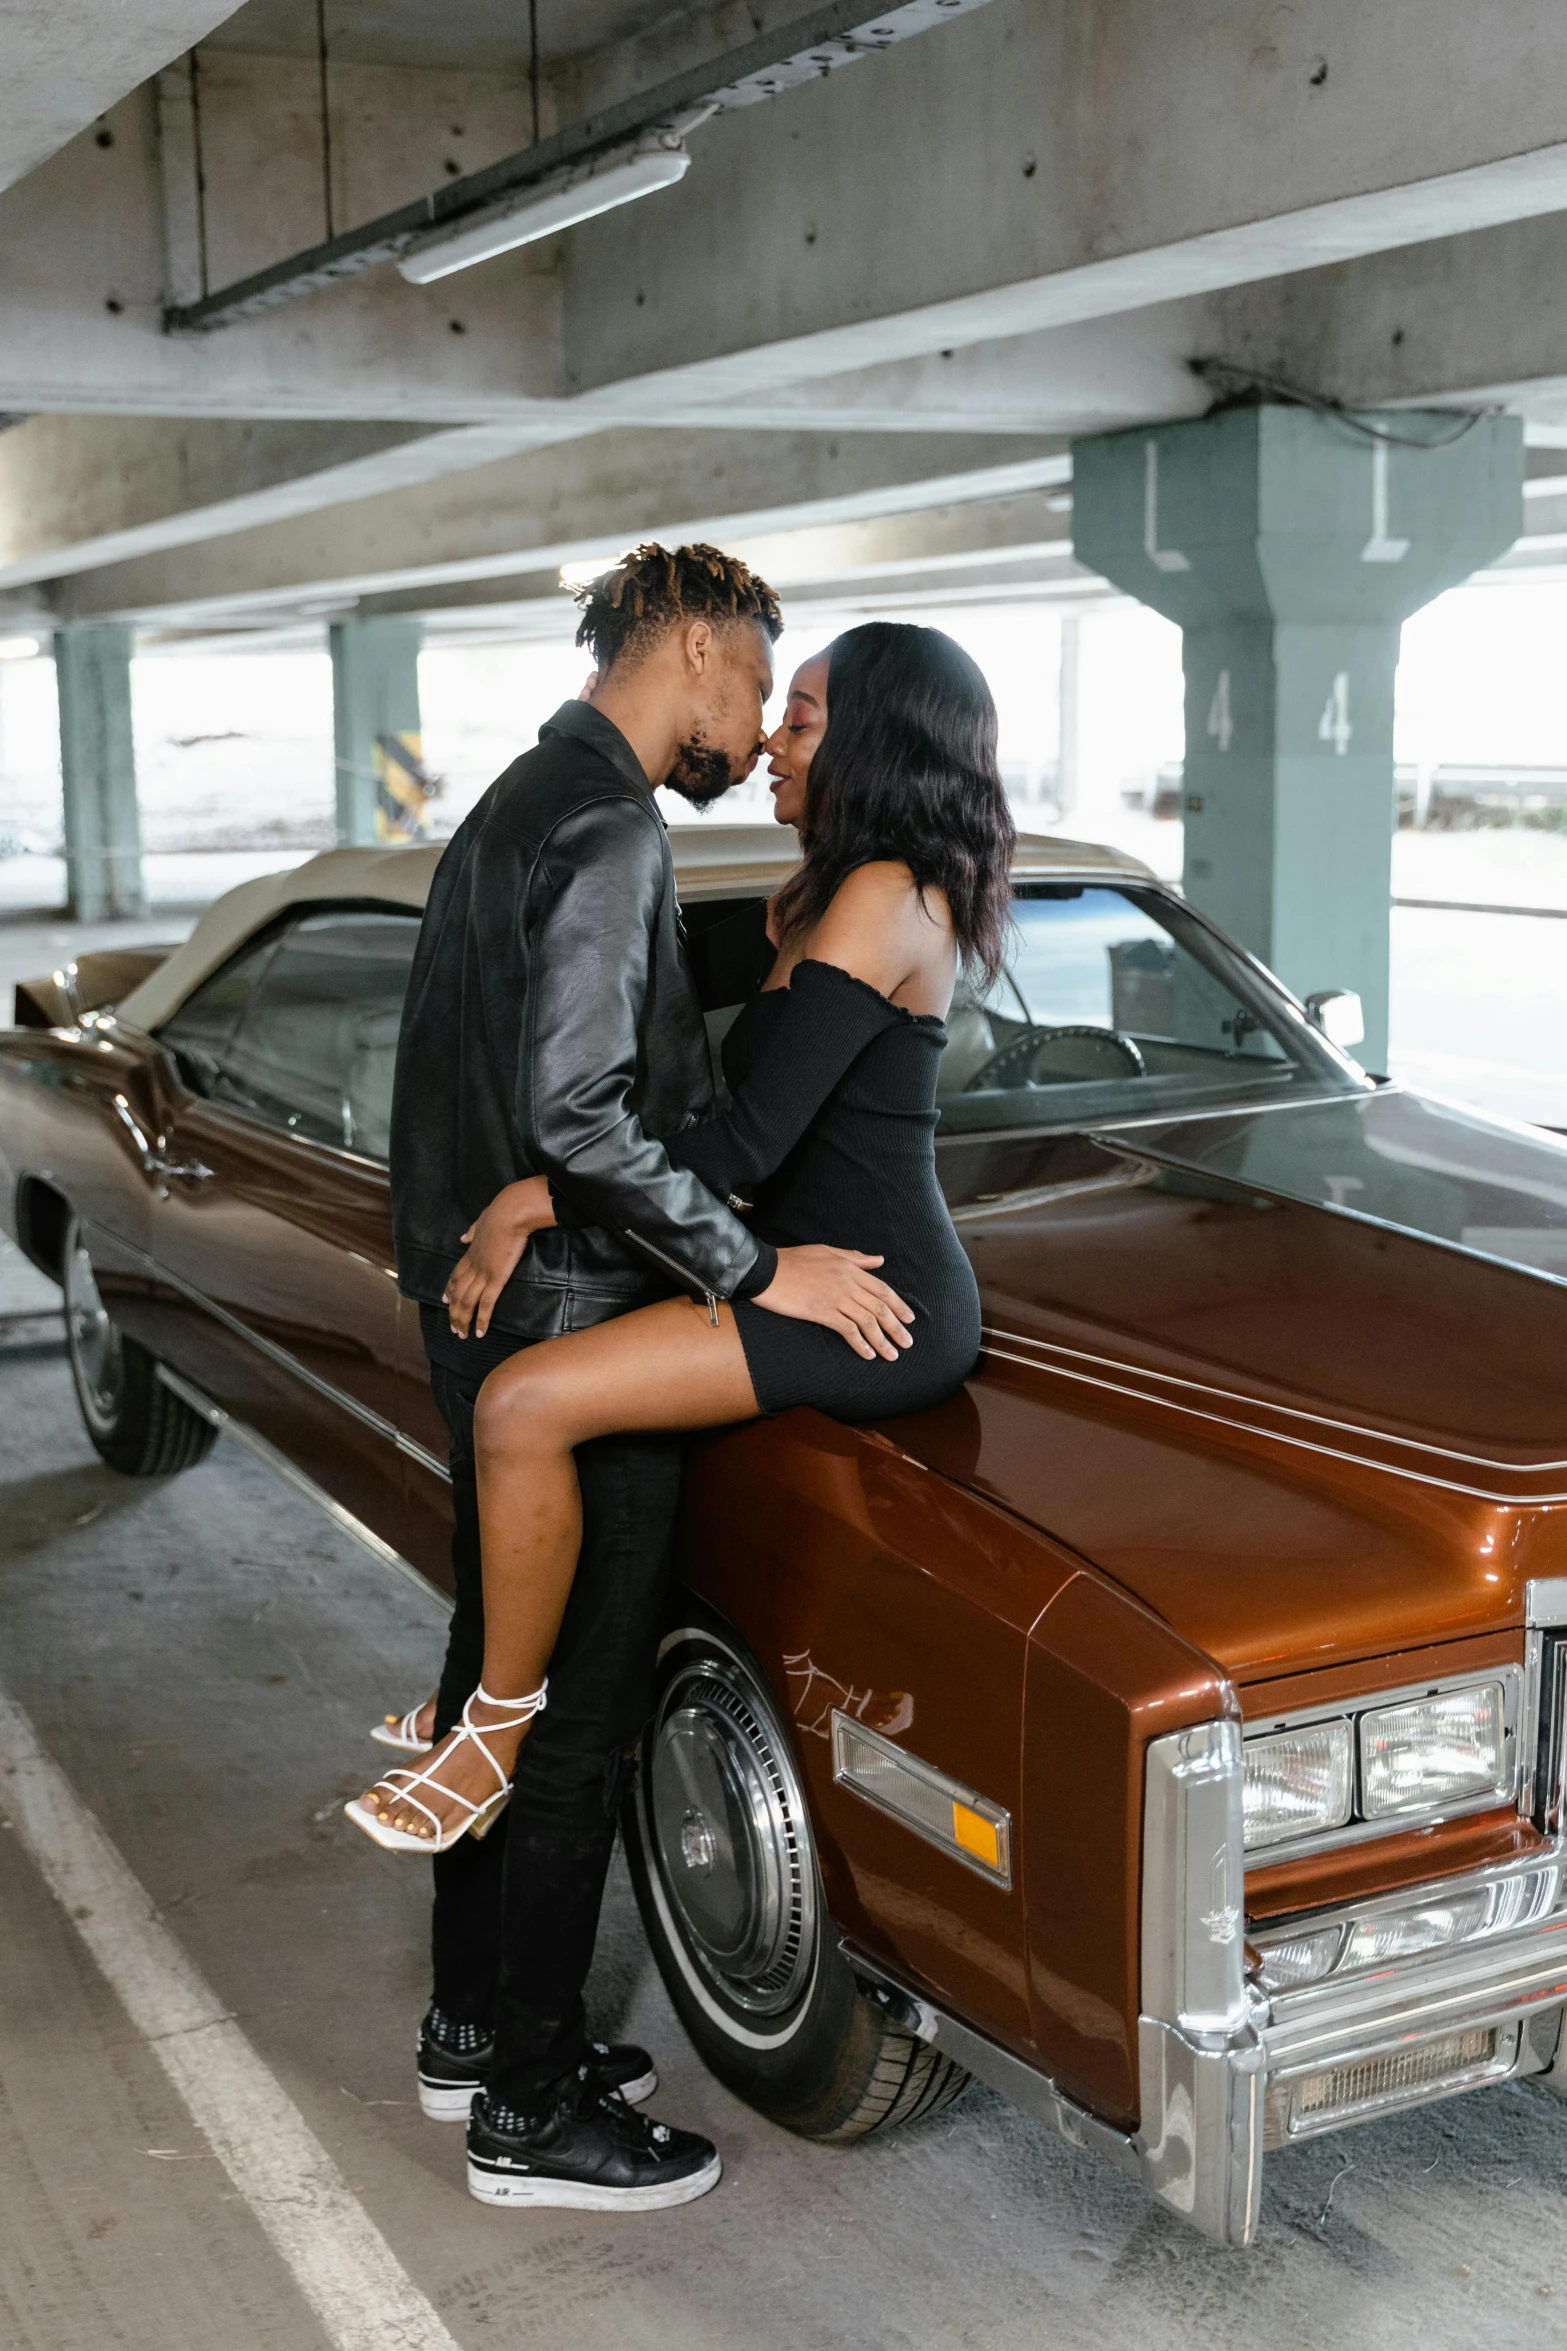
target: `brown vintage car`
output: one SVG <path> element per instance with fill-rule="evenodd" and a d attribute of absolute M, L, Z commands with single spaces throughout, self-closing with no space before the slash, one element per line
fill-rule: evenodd
<path fill-rule="evenodd" d="M 1019 849 L 1014 962 L 990 1000 L 955 1005 L 942 1077 L 939 1165 L 985 1299 L 986 1353 L 965 1392 L 934 1413 L 859 1428 L 801 1410 L 694 1444 L 685 1494 L 682 1588 L 626 1832 L 647 1930 L 677 2008 L 713 2069 L 764 2112 L 814 2135 L 845 2137 L 938 2104 L 974 2073 L 1228 2243 L 1255 2231 L 1264 2150 L 1406 2106 L 1519 2075 L 1567 2087 L 1567 1900 L 1562 1821 L 1567 1569 L 1567 1143 L 1367 1079 L 1275 981 L 1134 862 L 1109 851 L 1042 839 Z M 18 1026 L 0 1039 L 0 1208 L 32 1261 L 63 1282 L 80 1408 L 100 1453 L 131 1475 L 183 1468 L 228 1424 L 388 1558 L 446 1583 L 447 1490 L 414 1312 L 394 1282 L 384 1161 L 398 1009 L 434 850 L 341 851 L 231 893 L 172 954 L 83 965 L 18 991 Z M 717 1037 L 727 1016 L 707 934 L 784 870 L 779 836 L 696 825 L 675 836 L 691 950 Z"/>

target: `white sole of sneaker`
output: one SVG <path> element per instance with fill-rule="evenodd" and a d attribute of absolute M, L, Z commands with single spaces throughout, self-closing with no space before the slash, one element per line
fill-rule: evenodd
<path fill-rule="evenodd" d="M 493 2205 L 534 2206 L 609 2211 L 648 2211 L 672 2208 L 696 2200 L 718 2185 L 722 2172 L 721 2158 L 716 2152 L 708 2165 L 678 2181 L 640 2188 L 618 2189 L 534 2174 L 496 2172 L 468 2162 L 468 2191 L 477 2199 Z"/>
<path fill-rule="evenodd" d="M 467 2122 L 478 2087 L 462 2087 L 446 2084 L 430 2084 L 421 2079 L 418 2085 L 419 2107 L 426 2118 L 440 2122 Z"/>
<path fill-rule="evenodd" d="M 467 2123 L 477 2089 L 427 2083 L 421 2078 L 418 2084 L 419 2105 L 425 2117 L 438 2122 Z M 620 2086 L 620 2094 L 630 2104 L 641 2104 L 654 2095 L 660 2081 L 655 2068 L 650 2067 L 642 2076 Z"/>

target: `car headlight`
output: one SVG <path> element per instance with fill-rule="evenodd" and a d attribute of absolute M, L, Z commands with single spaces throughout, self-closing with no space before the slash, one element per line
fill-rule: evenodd
<path fill-rule="evenodd" d="M 1370 1819 L 1418 1810 L 1493 1790 L 1505 1797 L 1511 1780 L 1506 1753 L 1503 1688 L 1500 1682 L 1490 1682 L 1361 1716 L 1360 1731 L 1363 1816 Z"/>
<path fill-rule="evenodd" d="M 1353 1794 L 1353 1749 L 1350 1721 L 1339 1719 L 1244 1742 L 1244 1842 L 1247 1852 L 1334 1829 L 1350 1820 Z"/>

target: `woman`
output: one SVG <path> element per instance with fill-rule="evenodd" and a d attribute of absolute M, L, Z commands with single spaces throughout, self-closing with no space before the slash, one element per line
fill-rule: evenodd
<path fill-rule="evenodd" d="M 772 902 L 768 932 L 778 952 L 767 982 L 731 1027 L 723 1051 L 733 1108 L 672 1137 L 665 1148 L 723 1198 L 754 1203 L 757 1232 L 770 1243 L 854 1248 L 883 1278 L 866 1284 L 866 1308 L 827 1327 L 770 1311 L 760 1300 L 720 1306 L 678 1298 L 519 1351 L 485 1382 L 476 1419 L 485 1611 L 484 1672 L 461 1722 L 418 1771 L 395 1769 L 347 1810 L 381 1844 L 427 1852 L 489 1827 L 506 1800 L 520 1739 L 545 1700 L 544 1676 L 575 1570 L 582 1521 L 572 1448 L 603 1433 L 721 1427 L 806 1403 L 850 1423 L 925 1408 L 954 1393 L 972 1368 L 980 1342 L 978 1291 L 935 1181 L 934 1097 L 946 1012 L 961 967 L 987 984 L 1001 967 L 1013 830 L 997 768 L 995 708 L 977 665 L 941 631 L 877 622 L 851 631 L 795 675 L 783 724 L 769 743 L 777 817 L 799 825 L 805 862 Z M 479 1330 L 532 1234 L 555 1220 L 546 1180 L 510 1185 L 479 1218 L 447 1293 L 454 1328 Z"/>

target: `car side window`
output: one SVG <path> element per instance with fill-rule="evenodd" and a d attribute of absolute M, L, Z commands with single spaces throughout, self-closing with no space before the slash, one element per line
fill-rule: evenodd
<path fill-rule="evenodd" d="M 216 1088 L 225 1055 L 258 982 L 281 942 L 276 934 L 246 948 L 198 988 L 159 1031 L 160 1042 L 172 1054 L 184 1083 L 194 1093 L 210 1097 Z"/>
<path fill-rule="evenodd" d="M 1093 1121 L 1265 1095 L 1304 1085 L 1354 1089 L 1355 1083 L 1282 994 L 1170 894 L 1149 883 L 1026 880 L 1015 889 L 1008 968 L 983 998 L 960 982 L 947 1018 L 948 1042 L 938 1077 L 938 1106 L 946 1133 Z"/>
<path fill-rule="evenodd" d="M 337 910 L 304 916 L 292 923 L 272 945 L 248 983 L 236 1017 L 220 1046 L 199 1050 L 200 1092 L 290 1133 L 382 1161 L 388 1156 L 392 1085 L 402 1007 L 419 928 L 418 916 L 380 910 Z M 178 1031 L 197 998 L 162 1032 L 184 1071 L 192 1057 L 189 1042 Z"/>

